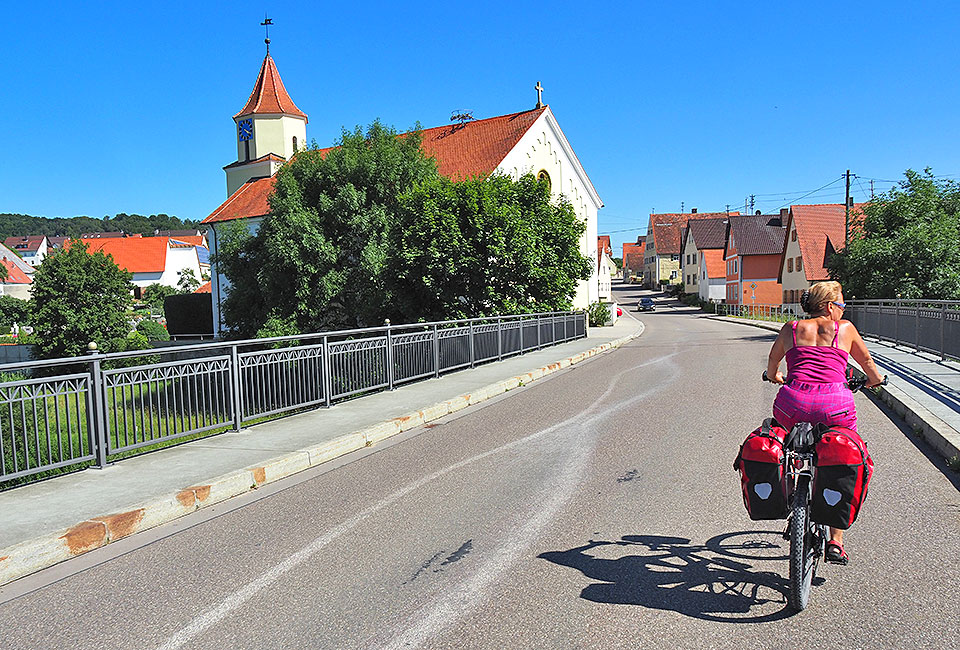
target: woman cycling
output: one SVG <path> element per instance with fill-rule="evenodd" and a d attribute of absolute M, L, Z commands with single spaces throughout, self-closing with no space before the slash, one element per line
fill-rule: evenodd
<path fill-rule="evenodd" d="M 822 423 L 841 426 L 856 431 L 857 425 L 854 398 L 846 383 L 847 356 L 853 356 L 867 375 L 869 386 L 879 385 L 883 380 L 861 336 L 854 325 L 841 317 L 845 308 L 841 285 L 836 281 L 815 283 L 801 298 L 801 306 L 810 317 L 785 324 L 769 352 L 767 376 L 771 382 L 782 385 L 773 406 L 774 418 L 788 430 L 798 422 Z M 842 529 L 831 528 L 825 558 L 832 563 L 846 564 L 849 558 L 843 548 Z M 787 362 L 787 376 L 785 380 L 779 369 L 780 362 L 785 357 Z"/>

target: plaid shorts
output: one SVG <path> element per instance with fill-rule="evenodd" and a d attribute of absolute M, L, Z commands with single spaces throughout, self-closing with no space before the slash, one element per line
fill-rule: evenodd
<path fill-rule="evenodd" d="M 837 425 L 856 431 L 856 413 L 853 395 L 845 383 L 806 383 L 794 381 L 780 388 L 773 406 L 773 415 L 782 426 L 789 430 L 798 422 L 822 423 L 832 426 Z"/>

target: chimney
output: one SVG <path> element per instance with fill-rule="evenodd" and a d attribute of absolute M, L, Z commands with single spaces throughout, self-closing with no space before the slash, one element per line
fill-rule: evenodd
<path fill-rule="evenodd" d="M 789 212 L 789 208 L 781 208 L 780 211 L 780 215 L 781 219 L 786 219 L 788 216 Z"/>
<path fill-rule="evenodd" d="M 691 214 L 697 214 L 698 210 L 698 209 L 694 207 L 695 208 L 691 208 Z"/>

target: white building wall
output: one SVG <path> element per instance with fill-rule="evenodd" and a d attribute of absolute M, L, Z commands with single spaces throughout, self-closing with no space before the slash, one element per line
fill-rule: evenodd
<path fill-rule="evenodd" d="M 801 252 L 799 244 L 799 240 L 794 240 L 796 233 L 795 227 L 791 220 L 791 228 L 786 237 L 785 255 L 782 259 L 783 263 L 782 274 L 782 288 L 784 291 L 793 290 L 803 290 L 808 288 L 811 284 L 807 279 L 805 270 L 798 271 L 796 267 L 797 259 L 801 259 Z M 792 272 L 788 272 L 787 260 L 793 260 Z"/>
<path fill-rule="evenodd" d="M 688 234 L 686 240 L 686 244 L 681 254 L 681 272 L 683 275 L 682 279 L 684 287 L 684 293 L 699 293 L 699 281 L 700 267 L 699 260 L 700 254 L 697 248 L 692 234 Z M 688 276 L 692 281 L 687 282 Z M 690 259 L 690 264 L 686 261 Z"/>
<path fill-rule="evenodd" d="M 556 197 L 562 194 L 571 204 L 578 218 L 587 225 L 581 239 L 581 253 L 592 262 L 590 279 L 580 282 L 573 303 L 574 308 L 583 309 L 600 299 L 600 276 L 596 265 L 598 232 L 597 215 L 603 203 L 579 162 L 548 107 L 500 164 L 496 170 L 515 179 L 526 173 L 537 175 L 541 169 L 550 175 L 552 194 Z"/>

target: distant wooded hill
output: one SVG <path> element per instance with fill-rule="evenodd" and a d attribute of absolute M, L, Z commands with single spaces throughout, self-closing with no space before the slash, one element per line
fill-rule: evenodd
<path fill-rule="evenodd" d="M 119 213 L 113 217 L 99 219 L 85 216 L 48 218 L 20 214 L 0 213 L 0 241 L 12 236 L 40 235 L 77 237 L 84 233 L 123 231 L 132 234 L 137 233 L 150 236 L 156 230 L 181 230 L 197 228 L 199 221 L 182 220 L 177 217 L 164 214 L 146 216 L 135 214 Z"/>

